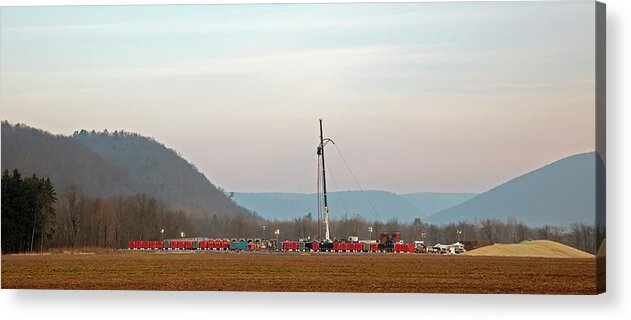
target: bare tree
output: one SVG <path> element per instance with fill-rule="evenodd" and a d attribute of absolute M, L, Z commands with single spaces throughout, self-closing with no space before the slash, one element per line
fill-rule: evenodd
<path fill-rule="evenodd" d="M 502 222 L 498 219 L 485 219 L 481 221 L 481 232 L 489 242 L 494 243 L 498 242 L 500 234 L 502 230 Z"/>

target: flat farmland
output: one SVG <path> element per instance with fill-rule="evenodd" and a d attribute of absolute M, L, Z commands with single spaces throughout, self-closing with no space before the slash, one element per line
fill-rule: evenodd
<path fill-rule="evenodd" d="M 398 254 L 297 254 L 239 253 L 205 253 L 117 252 L 116 253 L 76 254 L 2 255 L 2 288 L 57 289 L 181 290 L 236 291 L 280 291 L 377 292 L 476 293 L 582 294 L 594 294 L 596 290 L 595 277 L 596 259 L 504 257 L 453 256 Z"/>

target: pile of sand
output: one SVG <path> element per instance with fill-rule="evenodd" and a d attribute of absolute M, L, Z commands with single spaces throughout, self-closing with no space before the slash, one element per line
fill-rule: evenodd
<path fill-rule="evenodd" d="M 560 243 L 548 240 L 536 240 L 534 241 L 525 241 L 515 244 L 498 244 L 482 247 L 465 253 L 466 255 L 475 256 L 500 256 L 523 257 L 538 257 L 561 258 L 594 258 L 594 255 L 571 247 Z"/>

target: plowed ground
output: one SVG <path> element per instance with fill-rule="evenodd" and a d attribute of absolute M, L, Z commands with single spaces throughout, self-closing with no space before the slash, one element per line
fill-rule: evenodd
<path fill-rule="evenodd" d="M 424 292 L 447 293 L 521 293 L 544 294 L 595 294 L 596 259 L 453 256 L 398 254 L 292 254 L 236 253 L 182 253 L 120 252 L 106 254 L 76 254 L 8 255 L 2 256 L 1 288 L 60 289 L 183 290 L 234 291 L 318 291 L 341 292 Z"/>

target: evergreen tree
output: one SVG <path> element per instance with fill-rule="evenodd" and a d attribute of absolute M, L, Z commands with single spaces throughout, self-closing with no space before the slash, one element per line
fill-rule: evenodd
<path fill-rule="evenodd" d="M 24 179 L 16 168 L 10 175 L 7 169 L 2 173 L 2 211 L 1 215 L 2 231 L 2 253 L 9 253 L 31 251 L 38 249 L 42 249 L 45 237 L 50 238 L 54 229 L 55 213 L 54 205 L 56 198 L 53 186 L 49 179 L 39 178 L 35 175 Z"/>

